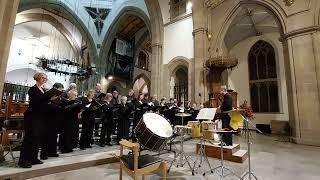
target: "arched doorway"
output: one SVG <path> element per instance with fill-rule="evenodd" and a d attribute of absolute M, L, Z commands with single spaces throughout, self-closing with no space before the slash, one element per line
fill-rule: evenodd
<path fill-rule="evenodd" d="M 174 75 L 175 75 L 174 82 L 175 82 L 174 89 L 174 98 L 178 100 L 178 102 L 187 101 L 188 101 L 188 69 L 182 66 L 179 66 L 175 72 Z"/>

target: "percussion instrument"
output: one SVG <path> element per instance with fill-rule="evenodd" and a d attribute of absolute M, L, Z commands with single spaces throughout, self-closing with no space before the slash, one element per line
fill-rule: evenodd
<path fill-rule="evenodd" d="M 201 136 L 200 131 L 200 122 L 198 121 L 189 121 L 187 126 L 191 127 L 191 137 L 193 138 L 197 138 Z"/>
<path fill-rule="evenodd" d="M 202 124 L 202 130 L 201 128 L 202 132 L 204 130 L 216 130 L 217 128 L 216 123 L 212 121 L 203 121 Z"/>
<path fill-rule="evenodd" d="M 181 136 L 189 134 L 191 134 L 192 130 L 191 127 L 179 125 L 176 125 L 174 128 L 174 133 Z"/>
<path fill-rule="evenodd" d="M 176 113 L 175 116 L 184 117 L 188 117 L 192 115 L 188 113 L 187 113 Z"/>
<path fill-rule="evenodd" d="M 158 151 L 162 149 L 164 145 L 169 139 L 173 134 L 173 130 L 170 123 L 165 118 L 158 114 L 154 113 L 145 113 L 139 122 L 134 130 L 135 136 L 140 144 L 145 148 L 152 151 Z"/>
<path fill-rule="evenodd" d="M 183 126 L 184 124 L 184 117 L 188 117 L 192 115 L 188 113 L 176 113 L 175 116 L 181 117 L 182 123 Z"/>
<path fill-rule="evenodd" d="M 209 130 L 204 130 L 202 131 L 204 139 L 210 140 L 214 140 L 214 132 L 213 132 Z"/>

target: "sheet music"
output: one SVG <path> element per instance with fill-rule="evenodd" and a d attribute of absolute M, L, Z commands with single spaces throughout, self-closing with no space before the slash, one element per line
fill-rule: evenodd
<path fill-rule="evenodd" d="M 200 110 L 196 118 L 196 119 L 205 120 L 213 120 L 216 112 L 217 108 L 204 108 Z"/>
<path fill-rule="evenodd" d="M 89 108 L 91 106 L 91 103 L 87 105 L 84 107 Z"/>

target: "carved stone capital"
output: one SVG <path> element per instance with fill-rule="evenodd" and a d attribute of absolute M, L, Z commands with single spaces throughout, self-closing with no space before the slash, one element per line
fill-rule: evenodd
<path fill-rule="evenodd" d="M 205 4 L 207 7 L 208 8 L 214 8 L 218 6 L 226 0 L 205 0 Z"/>

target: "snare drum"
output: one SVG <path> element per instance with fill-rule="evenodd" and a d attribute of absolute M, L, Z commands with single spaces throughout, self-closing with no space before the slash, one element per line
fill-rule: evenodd
<path fill-rule="evenodd" d="M 158 151 L 162 149 L 164 144 L 165 144 L 173 134 L 173 130 L 170 123 L 163 117 L 161 115 L 154 113 L 145 113 L 142 118 L 139 122 L 134 130 L 135 136 L 140 144 L 141 145 L 145 148 L 150 150 L 153 151 Z"/>
<path fill-rule="evenodd" d="M 191 134 L 191 129 L 193 128 L 189 127 L 180 125 L 176 125 L 174 128 L 174 133 L 181 136 L 189 134 Z"/>
<path fill-rule="evenodd" d="M 193 138 L 197 138 L 201 136 L 200 131 L 200 125 L 199 121 L 189 121 L 188 124 L 189 127 L 191 127 L 191 137 Z"/>

